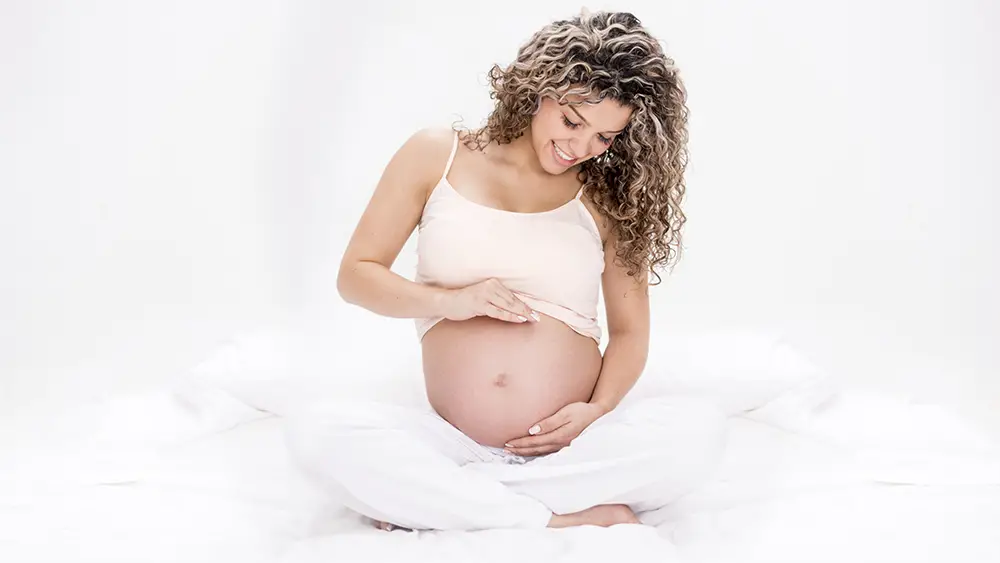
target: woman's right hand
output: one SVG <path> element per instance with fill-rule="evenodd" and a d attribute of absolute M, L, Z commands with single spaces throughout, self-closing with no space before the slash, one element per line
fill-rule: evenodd
<path fill-rule="evenodd" d="M 454 321 L 466 320 L 478 316 L 486 316 L 509 322 L 519 323 L 528 322 L 537 322 L 539 318 L 538 313 L 534 311 L 518 298 L 498 280 L 492 278 L 463 288 L 448 290 L 443 305 L 445 318 Z"/>

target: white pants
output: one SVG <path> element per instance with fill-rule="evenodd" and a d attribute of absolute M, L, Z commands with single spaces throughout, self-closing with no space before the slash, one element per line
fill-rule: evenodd
<path fill-rule="evenodd" d="M 551 454 L 526 459 L 477 443 L 432 411 L 377 403 L 327 403 L 289 419 L 287 439 L 294 464 L 352 510 L 371 518 L 411 529 L 459 530 L 545 527 L 553 514 L 567 514 L 603 504 L 627 504 L 645 524 L 644 515 L 668 504 L 704 482 L 716 466 L 724 447 L 725 418 L 713 405 L 692 399 L 655 398 L 620 407 L 596 421 L 566 448 Z"/>

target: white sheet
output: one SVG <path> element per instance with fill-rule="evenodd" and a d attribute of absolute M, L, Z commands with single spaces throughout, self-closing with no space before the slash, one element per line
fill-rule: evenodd
<path fill-rule="evenodd" d="M 0 472 L 0 558 L 4 561 L 184 562 L 479 561 L 578 561 L 650 559 L 691 562 L 804 561 L 845 562 L 868 561 L 1000 561 L 1000 472 L 996 448 L 951 412 L 876 396 L 844 392 L 822 408 L 796 413 L 790 408 L 730 419 L 729 451 L 717 474 L 704 488 L 663 511 L 658 529 L 632 526 L 562 530 L 416 533 L 376 531 L 327 503 L 291 471 L 285 456 L 281 420 L 210 393 L 196 402 L 179 403 L 169 389 L 138 395 L 117 397 L 65 413 L 35 413 L 42 418 L 20 420 L 23 429 L 47 422 L 46 442 L 6 443 Z"/>

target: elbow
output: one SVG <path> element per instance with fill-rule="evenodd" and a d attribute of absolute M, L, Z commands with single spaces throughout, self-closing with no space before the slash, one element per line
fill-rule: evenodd
<path fill-rule="evenodd" d="M 650 334 L 648 330 L 642 327 L 634 328 L 623 328 L 611 327 L 608 332 L 608 343 L 617 342 L 626 346 L 638 354 L 643 355 L 648 354 L 650 347 Z"/>
<path fill-rule="evenodd" d="M 355 284 L 352 281 L 356 274 L 356 270 L 352 265 L 345 262 L 341 264 L 336 281 L 336 288 L 339 295 L 345 302 L 353 304 L 354 293 L 352 290 Z"/>

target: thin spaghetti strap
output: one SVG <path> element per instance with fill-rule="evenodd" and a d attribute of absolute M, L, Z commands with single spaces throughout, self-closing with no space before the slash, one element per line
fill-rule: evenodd
<path fill-rule="evenodd" d="M 575 199 L 580 200 L 585 188 L 583 187 L 581 187 L 576 196 Z"/>
<path fill-rule="evenodd" d="M 452 150 L 442 175 L 442 179 L 445 179 L 449 172 L 457 152 L 458 142 L 458 133 L 456 130 L 454 137 L 453 145 Z"/>

